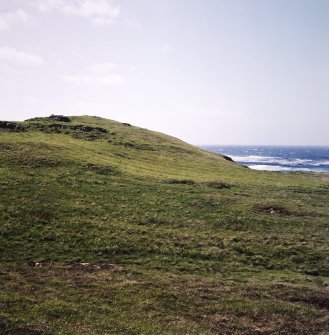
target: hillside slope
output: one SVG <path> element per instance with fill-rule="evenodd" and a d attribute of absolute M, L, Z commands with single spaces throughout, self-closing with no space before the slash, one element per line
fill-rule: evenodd
<path fill-rule="evenodd" d="M 326 174 L 284 173 L 254 171 L 166 135 L 105 119 L 89 116 L 64 118 L 53 116 L 16 123 L 0 122 L 0 286 L 0 334 L 329 334 L 329 235 L 329 178 Z"/>

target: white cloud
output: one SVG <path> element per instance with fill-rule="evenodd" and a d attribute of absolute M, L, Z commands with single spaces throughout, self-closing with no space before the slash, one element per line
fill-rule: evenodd
<path fill-rule="evenodd" d="M 83 85 L 94 86 L 118 86 L 124 84 L 126 80 L 124 76 L 117 74 L 111 72 L 118 66 L 113 63 L 108 62 L 106 63 L 95 63 L 90 66 L 87 73 L 75 75 L 64 75 L 60 78 L 65 81 L 70 83 Z"/>
<path fill-rule="evenodd" d="M 32 96 L 28 96 L 27 98 L 26 96 L 26 99 L 29 103 L 34 104 L 38 102 L 38 99 Z"/>
<path fill-rule="evenodd" d="M 175 49 L 172 45 L 168 44 L 162 44 L 161 49 L 162 52 L 170 52 L 175 50 Z"/>
<path fill-rule="evenodd" d="M 92 73 L 100 75 L 105 75 L 112 71 L 113 70 L 117 67 L 117 65 L 113 63 L 96 63 L 91 65 L 90 69 Z"/>
<path fill-rule="evenodd" d="M 4 88 L 12 87 L 14 84 L 13 82 L 5 79 L 0 79 L 0 87 L 2 86 Z"/>
<path fill-rule="evenodd" d="M 66 75 L 62 76 L 62 79 L 67 82 L 77 84 L 92 86 L 116 86 L 121 85 L 125 83 L 125 77 L 116 74 L 98 75 L 88 74 L 86 75 Z"/>
<path fill-rule="evenodd" d="M 17 10 L 13 12 L 0 12 L 0 32 L 3 31 L 9 31 L 14 24 L 18 22 L 26 22 L 30 20 L 30 17 L 25 11 L 21 10 Z"/>
<path fill-rule="evenodd" d="M 131 68 L 130 66 L 130 71 L 138 75 L 144 75 L 144 72 L 140 66 L 132 66 Z"/>
<path fill-rule="evenodd" d="M 45 63 L 43 59 L 39 56 L 34 54 L 23 51 L 19 51 L 16 49 L 11 47 L 5 46 L 7 47 L 0 47 L 0 61 L 7 63 L 11 63 L 20 65 L 29 66 L 40 66 L 44 64 Z"/>
<path fill-rule="evenodd" d="M 114 4 L 112 0 L 32 0 L 33 5 L 39 10 L 44 12 L 57 11 L 62 13 L 66 15 L 70 15 L 82 17 L 90 19 L 96 24 L 109 24 L 114 22 L 116 18 L 120 15 L 120 6 Z"/>
<path fill-rule="evenodd" d="M 135 20 L 127 19 L 126 22 L 128 25 L 129 26 L 132 28 L 140 31 L 143 30 L 143 27 L 141 23 Z"/>

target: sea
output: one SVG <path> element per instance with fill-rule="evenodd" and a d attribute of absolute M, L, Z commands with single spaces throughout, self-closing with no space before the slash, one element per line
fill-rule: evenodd
<path fill-rule="evenodd" d="M 329 172 L 329 147 L 325 146 L 253 146 L 231 145 L 204 145 L 200 148 L 213 152 L 229 156 L 235 161 L 256 170 L 262 170 L 288 172 Z"/>

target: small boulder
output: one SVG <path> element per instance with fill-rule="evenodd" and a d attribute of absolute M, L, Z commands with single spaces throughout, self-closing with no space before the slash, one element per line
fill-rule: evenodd
<path fill-rule="evenodd" d="M 234 160 L 230 157 L 226 155 L 221 155 L 222 157 L 223 158 L 228 161 L 234 162 Z"/>

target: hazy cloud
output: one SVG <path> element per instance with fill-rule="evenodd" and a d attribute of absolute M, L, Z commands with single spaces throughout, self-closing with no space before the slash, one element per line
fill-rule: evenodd
<path fill-rule="evenodd" d="M 91 65 L 90 69 L 92 73 L 100 75 L 105 75 L 112 71 L 113 70 L 117 67 L 117 65 L 113 63 L 96 63 Z"/>
<path fill-rule="evenodd" d="M 11 47 L 6 46 L 4 47 L 0 47 L 0 61 L 2 62 L 15 64 L 27 66 L 40 66 L 46 63 L 44 61 L 40 56 L 28 52 L 22 51 L 20 51 L 16 49 Z"/>
<path fill-rule="evenodd" d="M 131 66 L 130 69 L 130 71 L 136 74 L 140 75 L 144 75 L 144 72 L 140 66 Z"/>
<path fill-rule="evenodd" d="M 106 24 L 113 23 L 116 18 L 120 15 L 120 6 L 115 4 L 110 0 L 45 0 L 32 0 L 33 5 L 39 10 L 44 12 L 57 11 L 62 13 L 66 15 L 70 15 L 82 17 L 90 19 L 97 24 Z"/>
<path fill-rule="evenodd" d="M 161 49 L 162 52 L 170 52 L 175 50 L 175 49 L 172 45 L 168 44 L 162 44 Z"/>
<path fill-rule="evenodd" d="M 125 81 L 125 77 L 116 74 L 100 75 L 94 75 L 88 74 L 90 75 L 66 75 L 62 76 L 62 79 L 67 82 L 77 84 L 95 86 L 115 86 L 122 85 Z"/>
<path fill-rule="evenodd" d="M 10 87 L 14 85 L 15 84 L 11 81 L 4 79 L 1 78 L 0 81 L 0 87 L 6 88 Z"/>
<path fill-rule="evenodd" d="M 139 21 L 131 19 L 126 19 L 126 23 L 132 28 L 140 31 L 143 30 L 143 26 L 142 25 Z"/>
<path fill-rule="evenodd" d="M 0 12 L 0 32 L 3 31 L 9 31 L 12 27 L 15 24 L 19 22 L 27 22 L 30 18 L 29 14 L 28 14 L 24 11 L 20 9 L 12 12 Z"/>
<path fill-rule="evenodd" d="M 116 86 L 124 84 L 125 80 L 125 77 L 121 75 L 113 73 L 112 72 L 117 66 L 116 64 L 109 62 L 105 63 L 95 63 L 90 66 L 88 72 L 83 74 L 73 75 L 65 75 L 60 78 L 65 81 L 71 83 L 84 85 L 95 86 Z"/>
<path fill-rule="evenodd" d="M 64 75 L 60 77 L 66 82 L 77 84 L 95 86 L 116 86 L 124 84 L 126 80 L 124 76 L 111 72 L 118 67 L 116 64 L 111 62 L 107 62 L 103 63 L 94 63 L 88 67 L 88 72 L 76 75 Z"/>
<path fill-rule="evenodd" d="M 29 103 L 34 104 L 38 102 L 38 99 L 36 97 L 32 96 L 28 96 L 27 98 L 26 96 L 26 99 Z"/>

